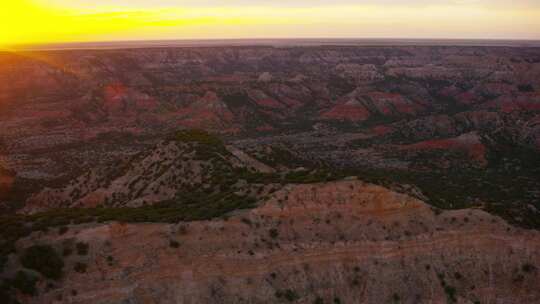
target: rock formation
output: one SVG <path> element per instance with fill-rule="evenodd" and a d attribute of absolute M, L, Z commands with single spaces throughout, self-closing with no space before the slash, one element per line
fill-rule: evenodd
<path fill-rule="evenodd" d="M 73 255 L 65 257 L 65 274 L 62 280 L 48 288 L 43 282 L 38 298 L 21 298 L 23 303 L 251 303 L 315 303 L 393 303 L 535 303 L 540 301 L 540 276 L 539 269 L 540 233 L 514 228 L 498 218 L 479 210 L 437 211 L 417 199 L 377 186 L 353 180 L 319 184 L 286 186 L 254 210 L 235 213 L 226 219 L 169 225 L 161 224 L 130 224 L 112 223 L 71 226 L 66 234 L 59 235 L 55 232 L 37 233 L 17 243 L 18 249 L 37 243 L 51 244 L 62 251 L 80 241 L 89 245 L 88 256 Z M 77 262 L 88 266 L 83 273 L 72 270 Z"/>

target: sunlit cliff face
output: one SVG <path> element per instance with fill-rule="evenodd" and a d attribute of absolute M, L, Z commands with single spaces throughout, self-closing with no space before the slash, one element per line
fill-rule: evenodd
<path fill-rule="evenodd" d="M 148 1 L 138 0 L 95 1 L 83 0 L 16 0 L 3 2 L 0 11 L 0 45 L 5 47 L 9 45 L 83 41 L 204 38 L 241 38 L 354 37 L 483 38 L 540 39 L 540 7 L 533 1 L 523 0 L 510 2 L 506 1 L 459 1 L 387 0 L 381 1 L 363 0 L 316 1 L 294 0 L 282 4 L 264 0 L 247 1 L 235 0 L 225 2 L 214 0 L 199 1 L 167 0 Z"/>

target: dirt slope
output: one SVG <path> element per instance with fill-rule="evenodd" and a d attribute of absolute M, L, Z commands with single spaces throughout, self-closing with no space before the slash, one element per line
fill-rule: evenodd
<path fill-rule="evenodd" d="M 77 242 L 89 244 L 89 255 L 72 255 L 65 257 L 65 275 L 59 283 L 40 283 L 41 291 L 36 298 L 21 298 L 22 303 L 276 303 L 284 302 L 309 303 L 540 303 L 540 297 L 540 257 L 540 233 L 511 227 L 500 219 L 479 210 L 437 211 L 417 199 L 356 180 L 348 180 L 328 183 L 286 186 L 257 208 L 235 214 L 226 219 L 176 224 L 125 224 L 113 223 L 72 226 L 67 233 L 60 235 L 55 231 L 34 235 L 18 242 L 19 249 L 37 243 L 49 243 L 61 251 Z M 76 262 L 87 264 L 85 273 L 72 271 Z"/>

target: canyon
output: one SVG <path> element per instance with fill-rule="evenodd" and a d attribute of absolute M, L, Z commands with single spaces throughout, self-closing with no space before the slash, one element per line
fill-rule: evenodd
<path fill-rule="evenodd" d="M 0 302 L 5 303 L 503 303 L 540 303 L 539 283 L 540 213 L 540 48 L 519 46 L 420 45 L 401 44 L 373 46 L 329 45 L 265 45 L 157 47 L 0 52 Z"/>
<path fill-rule="evenodd" d="M 55 231 L 34 234 L 18 243 L 21 248 L 44 241 L 61 250 L 79 242 L 87 243 L 90 249 L 85 256 L 76 255 L 65 257 L 65 277 L 52 287 L 43 285 L 41 296 L 27 303 L 266 303 L 270 302 L 325 303 L 500 303 L 537 303 L 540 299 L 538 269 L 526 265 L 539 265 L 540 234 L 512 227 L 500 219 L 479 210 L 437 211 L 417 199 L 376 186 L 353 180 L 320 184 L 288 185 L 253 210 L 238 212 L 224 219 L 167 225 L 161 224 L 90 224 L 72 227 L 62 236 Z M 88 265 L 83 274 L 72 270 L 75 264 L 83 262 Z"/>

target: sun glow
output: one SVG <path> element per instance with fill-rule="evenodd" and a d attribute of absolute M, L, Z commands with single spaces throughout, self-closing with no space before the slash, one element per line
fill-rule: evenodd
<path fill-rule="evenodd" d="M 242 5 L 236 4 L 228 6 L 207 5 L 203 6 L 174 4 L 171 0 L 165 5 L 151 5 L 152 1 L 146 1 L 144 5 L 127 4 L 114 6 L 101 3 L 94 6 L 77 4 L 62 0 L 51 1 L 39 0 L 15 0 L 3 4 L 0 13 L 0 46 L 27 44 L 119 40 L 224 38 L 256 38 L 341 37 L 394 37 L 437 38 L 499 38 L 540 39 L 540 12 L 538 8 L 517 7 L 513 8 L 491 7 L 477 4 L 415 5 L 379 5 L 370 3 L 358 5 L 349 2 L 311 6 L 303 5 L 296 6 L 259 4 Z"/>

